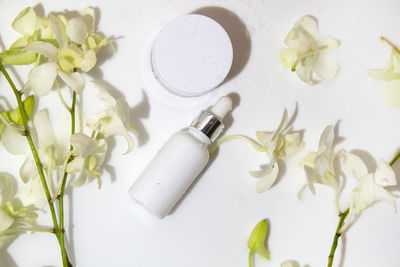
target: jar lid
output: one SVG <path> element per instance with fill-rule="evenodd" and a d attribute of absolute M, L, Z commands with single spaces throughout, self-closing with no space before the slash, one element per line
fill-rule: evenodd
<path fill-rule="evenodd" d="M 203 15 L 193 14 L 188 14 L 180 17 L 170 22 L 161 30 L 156 39 L 152 50 L 151 57 L 152 69 L 155 76 L 159 83 L 166 89 L 173 93 L 181 96 L 190 97 L 202 95 L 218 86 L 227 76 L 231 67 L 233 58 L 233 51 L 231 42 L 228 35 L 221 25 L 212 19 Z"/>

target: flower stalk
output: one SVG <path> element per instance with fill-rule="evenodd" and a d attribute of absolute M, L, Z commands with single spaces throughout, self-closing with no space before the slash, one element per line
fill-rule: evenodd
<path fill-rule="evenodd" d="M 349 209 L 350 211 L 349 207 L 347 210 L 339 215 L 339 221 L 335 234 L 333 242 L 331 248 L 330 253 L 328 257 L 328 267 L 332 267 L 333 262 L 335 253 L 338 243 L 339 238 L 341 237 L 342 233 L 340 233 L 340 229 L 341 229 L 345 219 L 349 213 Z"/>
<path fill-rule="evenodd" d="M 73 265 L 70 262 L 66 251 L 64 239 L 64 229 L 62 228 L 63 224 L 58 224 L 56 212 L 54 203 L 51 202 L 52 197 L 49 189 L 43 169 L 43 166 L 40 160 L 37 150 L 33 141 L 32 137 L 28 123 L 28 116 L 24 107 L 22 100 L 22 96 L 16 87 L 14 83 L 4 67 L 0 57 L 0 71 L 4 76 L 9 84 L 17 100 L 19 111 L 20 111 L 23 124 L 25 131 L 25 136 L 29 144 L 41 182 L 44 190 L 51 214 L 54 227 L 54 233 L 56 236 L 59 243 L 62 257 L 63 267 L 69 267 Z"/>
<path fill-rule="evenodd" d="M 399 151 L 392 160 L 389 164 L 391 166 L 393 166 L 396 161 L 400 158 L 400 151 Z"/>

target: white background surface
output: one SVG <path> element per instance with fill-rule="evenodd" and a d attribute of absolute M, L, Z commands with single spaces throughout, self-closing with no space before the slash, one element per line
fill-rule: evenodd
<path fill-rule="evenodd" d="M 236 93 L 236 106 L 225 134 L 246 134 L 254 137 L 255 130 L 275 130 L 285 106 L 292 115 L 298 104 L 298 114 L 294 123 L 294 129 L 303 130 L 307 151 L 316 149 L 320 134 L 326 125 L 339 123 L 339 134 L 346 139 L 337 147 L 361 150 L 375 157 L 391 160 L 400 144 L 399 109 L 391 109 L 384 104 L 382 94 L 383 82 L 371 81 L 366 76 L 366 69 L 383 66 L 389 61 L 390 49 L 378 39 L 381 34 L 400 45 L 398 12 L 400 5 L 399 1 L 312 1 L 288 0 L 284 1 L 238 0 L 106 1 L 74 1 L 43 1 L 39 8 L 45 11 L 80 10 L 87 6 L 94 6 L 100 14 L 98 29 L 108 37 L 120 37 L 117 41 L 117 52 L 101 64 L 86 79 L 101 79 L 114 86 L 113 95 L 124 95 L 133 108 L 133 125 L 141 134 L 138 147 L 128 156 L 120 156 L 125 150 L 124 139 L 118 139 L 110 161 L 113 168 L 111 174 L 105 170 L 102 190 L 97 190 L 96 182 L 69 192 L 68 229 L 72 262 L 79 267 L 103 266 L 178 267 L 246 266 L 248 253 L 246 243 L 251 230 L 260 219 L 268 218 L 271 232 L 268 241 L 271 257 L 270 263 L 256 256 L 255 266 L 278 266 L 283 260 L 296 259 L 303 266 L 325 266 L 338 219 L 332 206 L 332 191 L 322 187 L 317 187 L 317 196 L 312 196 L 307 190 L 302 201 L 296 200 L 296 194 L 304 178 L 302 170 L 296 166 L 300 157 L 287 161 L 285 174 L 271 190 L 262 194 L 255 193 L 255 180 L 246 172 L 262 163 L 263 157 L 246 144 L 238 141 L 225 144 L 186 197 L 173 214 L 162 221 L 145 220 L 133 210 L 127 194 L 128 189 L 167 138 L 174 132 L 187 126 L 198 111 L 210 105 L 221 95 Z M 156 97 L 157 90 L 144 83 L 142 63 L 145 44 L 158 28 L 171 19 L 206 6 L 220 7 L 231 11 L 238 16 L 229 18 L 236 23 L 239 17 L 249 34 L 250 44 L 242 35 L 243 27 L 236 28 L 244 42 L 239 44 L 239 65 L 234 68 L 241 71 L 205 98 L 180 101 Z M 340 241 L 334 266 L 353 267 L 399 267 L 400 218 L 389 205 L 380 203 L 365 212 Z M 296 75 L 281 67 L 279 61 L 279 51 L 283 46 L 283 39 L 298 17 L 310 13 L 319 19 L 321 33 L 341 39 L 342 45 L 334 54 L 341 67 L 336 80 L 311 87 L 301 82 Z M 0 253 L 0 267 L 60 266 L 61 261 L 57 242 L 54 237 L 43 234 L 35 234 L 21 237 Z M 10 29 L 13 18 L 27 5 L 37 6 L 37 1 L 0 1 L 0 37 L 7 47 L 18 35 Z M 1 170 L 15 173 L 24 158 L 8 156 L 0 149 Z M 89 105 L 96 89 L 88 82 L 84 97 L 85 104 Z M 1 94 L 9 94 L 7 84 L 0 78 Z M 50 223 L 49 219 L 43 219 L 42 223 Z M 246 54 L 250 49 L 250 55 L 246 61 Z"/>

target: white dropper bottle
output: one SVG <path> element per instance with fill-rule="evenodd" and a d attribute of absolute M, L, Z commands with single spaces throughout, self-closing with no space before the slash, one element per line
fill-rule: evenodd
<path fill-rule="evenodd" d="M 176 204 L 206 165 L 209 159 L 209 152 L 207 147 L 215 140 L 224 128 L 222 121 L 224 117 L 232 108 L 232 100 L 227 95 L 220 98 L 214 106 L 209 111 L 205 110 L 201 111 L 198 116 L 194 119 L 189 128 L 176 133 L 172 135 L 141 175 L 129 191 L 130 196 L 138 203 L 152 213 L 160 218 L 164 218 Z"/>

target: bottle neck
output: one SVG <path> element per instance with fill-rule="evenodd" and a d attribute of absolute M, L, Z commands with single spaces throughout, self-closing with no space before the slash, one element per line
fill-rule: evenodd
<path fill-rule="evenodd" d="M 201 132 L 212 142 L 214 142 L 218 136 L 222 131 L 224 128 L 222 121 L 209 111 L 203 110 L 198 115 L 192 122 L 190 126 L 190 128 L 194 128 Z"/>
<path fill-rule="evenodd" d="M 189 133 L 201 142 L 207 145 L 209 145 L 211 144 L 211 140 L 202 132 L 198 129 L 193 127 L 189 127 L 188 130 Z"/>

